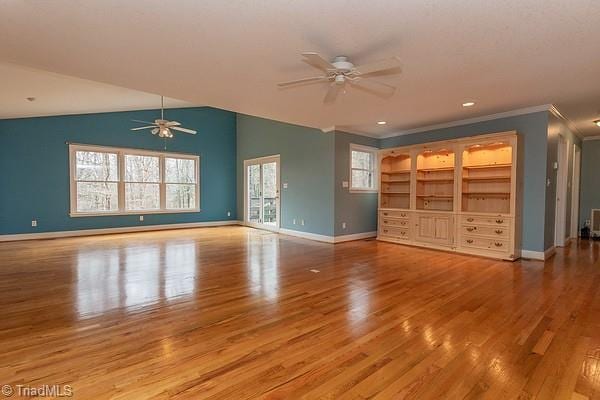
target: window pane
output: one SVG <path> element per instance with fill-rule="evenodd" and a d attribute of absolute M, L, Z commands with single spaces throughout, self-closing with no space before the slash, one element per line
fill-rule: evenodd
<path fill-rule="evenodd" d="M 358 170 L 352 170 L 352 188 L 357 189 L 372 189 L 374 188 L 372 176 L 373 175 L 371 172 Z"/>
<path fill-rule="evenodd" d="M 196 181 L 195 160 L 189 159 L 165 158 L 165 182 L 170 183 L 195 183 Z"/>
<path fill-rule="evenodd" d="M 367 169 L 372 170 L 372 154 L 368 152 L 358 151 L 352 150 L 352 168 L 363 169 Z"/>
<path fill-rule="evenodd" d="M 196 206 L 195 198 L 196 196 L 196 185 L 192 184 L 166 184 L 166 205 L 167 209 L 194 209 Z"/>
<path fill-rule="evenodd" d="M 86 151 L 76 151 L 76 180 L 93 181 L 98 181 L 102 182 L 109 181 L 118 181 L 118 168 L 117 155 L 118 154 Z"/>
<path fill-rule="evenodd" d="M 130 155 L 125 155 L 125 181 L 130 182 L 151 182 L 158 183 L 160 180 L 159 161 L 159 157 L 152 156 Z"/>
<path fill-rule="evenodd" d="M 118 194 L 117 183 L 91 182 L 77 182 L 77 212 L 101 212 L 118 211 Z"/>
<path fill-rule="evenodd" d="M 159 184 L 149 183 L 125 183 L 125 206 L 128 211 L 136 210 L 156 210 L 160 208 L 160 193 Z"/>

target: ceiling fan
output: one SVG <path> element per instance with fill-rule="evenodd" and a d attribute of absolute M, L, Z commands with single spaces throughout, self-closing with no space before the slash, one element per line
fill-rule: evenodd
<path fill-rule="evenodd" d="M 375 95 L 390 96 L 396 91 L 396 87 L 388 84 L 371 79 L 370 76 L 387 74 L 400 73 L 400 60 L 396 57 L 360 66 L 356 66 L 352 63 L 344 56 L 336 56 L 331 63 L 315 52 L 304 52 L 302 55 L 307 63 L 323 71 L 324 75 L 300 79 L 287 82 L 279 83 L 278 86 L 283 87 L 322 82 L 328 82 L 330 87 L 324 99 L 324 103 L 331 103 L 335 100 L 340 90 L 345 88 L 346 83 Z"/>
<path fill-rule="evenodd" d="M 153 122 L 137 120 L 133 120 L 131 121 L 147 124 L 151 124 L 147 126 L 138 127 L 130 129 L 133 131 L 149 129 L 152 129 L 151 132 L 153 135 L 157 135 L 162 138 L 172 138 L 173 134 L 172 130 L 178 131 L 190 134 L 196 134 L 197 132 L 193 130 L 181 127 L 181 123 L 174 121 L 169 121 L 164 119 L 164 98 L 165 97 L 161 96 L 161 118 L 157 119 Z"/>

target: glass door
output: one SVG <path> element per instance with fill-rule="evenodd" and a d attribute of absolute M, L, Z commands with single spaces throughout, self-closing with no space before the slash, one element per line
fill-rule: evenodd
<path fill-rule="evenodd" d="M 245 161 L 245 221 L 247 225 L 262 228 L 274 230 L 279 229 L 279 209 L 280 205 L 279 198 L 279 156 L 273 156 L 263 158 Z"/>

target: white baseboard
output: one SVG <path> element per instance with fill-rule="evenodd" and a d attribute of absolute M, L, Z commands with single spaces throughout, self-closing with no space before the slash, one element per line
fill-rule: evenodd
<path fill-rule="evenodd" d="M 289 229 L 284 228 L 280 228 L 279 233 L 297 237 L 328 243 L 340 243 L 350 241 L 363 239 L 367 238 L 376 237 L 377 233 L 376 231 L 359 233 L 339 236 L 332 236 L 317 234 Z"/>
<path fill-rule="evenodd" d="M 545 252 L 526 250 L 522 250 L 521 253 L 521 257 L 524 258 L 537 260 L 541 260 L 542 261 L 548 259 L 554 255 L 556 251 L 554 246 L 553 246 L 543 251 Z"/>
<path fill-rule="evenodd" d="M 334 240 L 334 243 L 338 243 L 357 240 L 375 237 L 377 236 L 377 231 L 373 231 L 371 232 L 365 232 L 353 234 L 339 236 L 335 236 L 333 240 Z"/>
<path fill-rule="evenodd" d="M 323 242 L 328 243 L 334 243 L 334 237 L 330 236 L 305 232 L 289 229 L 284 228 L 280 228 L 279 233 L 302 238 Z"/>
<path fill-rule="evenodd" d="M 0 242 L 27 240 L 48 239 L 68 237 L 72 237 L 122 233 L 178 229 L 205 227 L 223 226 L 230 225 L 240 225 L 242 222 L 235 220 L 227 220 L 225 221 L 217 221 L 201 222 L 185 223 L 169 224 L 125 227 L 107 228 L 77 230 L 19 234 L 0 235 Z"/>

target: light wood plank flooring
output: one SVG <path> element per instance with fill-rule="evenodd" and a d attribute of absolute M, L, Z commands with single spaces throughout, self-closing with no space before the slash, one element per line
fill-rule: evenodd
<path fill-rule="evenodd" d="M 574 243 L 547 262 L 523 261 L 512 263 L 426 250 L 368 240 L 331 245 L 239 227 L 220 227 L 0 244 L 0 385 L 69 385 L 78 399 L 385 399 L 600 399 L 600 243 Z"/>

